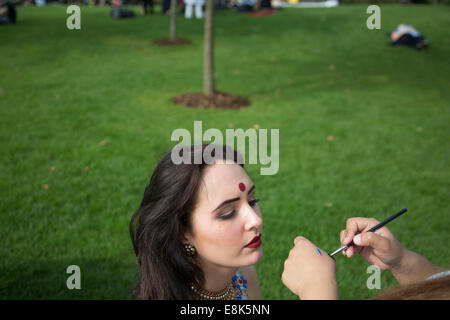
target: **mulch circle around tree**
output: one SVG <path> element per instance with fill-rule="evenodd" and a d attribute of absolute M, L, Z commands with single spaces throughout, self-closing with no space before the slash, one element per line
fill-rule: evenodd
<path fill-rule="evenodd" d="M 154 45 L 161 46 L 178 46 L 191 45 L 192 43 L 192 42 L 188 40 L 179 39 L 173 40 L 165 39 L 161 39 L 153 42 Z"/>
<path fill-rule="evenodd" d="M 225 92 L 216 91 L 213 95 L 206 95 L 203 93 L 196 93 L 180 95 L 172 98 L 172 102 L 176 104 L 185 106 L 190 107 L 202 109 L 239 109 L 250 106 L 250 102 L 247 98 L 233 95 Z"/>

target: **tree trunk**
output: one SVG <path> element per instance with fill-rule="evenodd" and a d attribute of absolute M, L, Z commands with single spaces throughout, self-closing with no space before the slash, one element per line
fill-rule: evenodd
<path fill-rule="evenodd" d="M 170 36 L 169 40 L 171 41 L 175 41 L 176 39 L 176 14 L 177 0 L 171 0 L 170 15 L 171 15 L 170 24 Z"/>
<path fill-rule="evenodd" d="M 214 0 L 206 0 L 206 9 L 204 31 L 204 86 L 203 93 L 207 95 L 213 95 L 215 90 L 214 75 L 214 19 Z"/>

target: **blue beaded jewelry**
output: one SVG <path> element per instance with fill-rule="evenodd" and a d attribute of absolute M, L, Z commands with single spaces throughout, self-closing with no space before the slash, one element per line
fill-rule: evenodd
<path fill-rule="evenodd" d="M 247 280 L 244 279 L 243 275 L 241 275 L 238 273 L 236 273 L 233 277 L 233 284 L 239 291 L 237 294 L 237 299 L 240 300 L 246 300 L 248 295 L 247 292 L 248 287 L 247 286 Z"/>

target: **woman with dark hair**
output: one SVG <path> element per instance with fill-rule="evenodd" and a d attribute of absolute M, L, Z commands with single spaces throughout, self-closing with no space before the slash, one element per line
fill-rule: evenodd
<path fill-rule="evenodd" d="M 181 151 L 183 158 L 191 160 L 180 164 L 173 160 L 173 152 L 167 152 L 159 162 L 144 193 L 140 207 L 131 219 L 130 232 L 134 249 L 140 269 L 139 281 L 135 290 L 135 296 L 140 299 L 260 299 L 257 275 L 254 266 L 262 257 L 261 239 L 262 225 L 261 213 L 255 198 L 255 186 L 241 164 L 240 155 L 230 148 L 220 146 L 221 154 L 212 164 L 203 157 L 208 145 L 184 147 Z"/>

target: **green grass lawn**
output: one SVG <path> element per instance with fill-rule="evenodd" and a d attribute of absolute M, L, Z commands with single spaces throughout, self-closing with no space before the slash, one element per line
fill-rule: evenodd
<path fill-rule="evenodd" d="M 110 8 L 81 7 L 81 31 L 69 31 L 66 27 L 66 6 L 19 7 L 17 26 L 0 26 L 0 215 L 0 299 L 128 299 L 137 278 L 137 270 L 128 230 L 130 218 L 139 205 L 146 184 L 161 154 L 176 143 L 169 140 L 175 128 L 193 129 L 193 120 L 203 120 L 203 129 L 252 128 L 256 123 L 260 128 L 280 129 L 280 165 L 278 175 L 261 177 L 258 164 L 246 167 L 256 186 L 264 221 L 264 258 L 256 265 L 263 299 L 296 299 L 281 282 L 283 265 L 296 235 L 304 235 L 329 253 L 339 247 L 339 233 L 348 218 L 354 216 L 374 217 L 381 220 L 407 206 L 409 212 L 388 226 L 405 246 L 425 256 L 435 264 L 449 267 L 450 95 L 450 26 L 448 6 L 381 6 L 382 30 L 367 30 L 365 5 L 324 9 L 285 9 L 270 17 L 253 18 L 231 11 L 216 12 L 216 65 L 217 89 L 248 97 L 252 106 L 238 111 L 192 109 L 174 105 L 169 101 L 174 95 L 202 91 L 203 21 L 178 18 L 178 36 L 193 41 L 189 47 L 155 47 L 151 41 L 169 36 L 169 18 L 161 14 L 118 21 L 109 16 Z M 367 299 L 381 291 L 367 289 L 367 263 L 358 257 L 350 260 L 343 256 L 337 256 L 337 273 L 341 299 Z M 388 46 L 386 33 L 400 23 L 412 24 L 426 35 L 432 45 L 427 53 L 408 48 Z M 68 290 L 66 268 L 73 263 L 81 268 L 81 290 Z M 396 280 L 387 272 L 382 272 L 382 290 L 394 286 Z"/>

